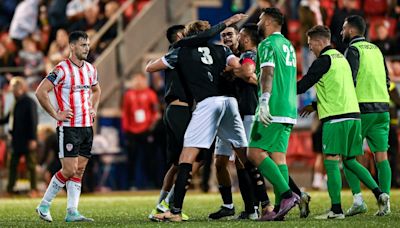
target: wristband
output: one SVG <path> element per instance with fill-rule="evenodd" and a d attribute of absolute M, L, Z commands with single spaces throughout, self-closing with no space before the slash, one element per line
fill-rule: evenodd
<path fill-rule="evenodd" d="M 271 93 L 267 92 L 263 93 L 259 98 L 260 103 L 262 101 L 268 103 L 269 103 L 269 98 L 270 100 Z"/>

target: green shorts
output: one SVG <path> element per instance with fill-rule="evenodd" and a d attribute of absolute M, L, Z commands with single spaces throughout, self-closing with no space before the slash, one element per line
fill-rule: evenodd
<path fill-rule="evenodd" d="M 388 139 L 390 123 L 390 119 L 389 112 L 384 112 L 382 113 L 373 113 L 361 114 L 362 132 L 362 138 L 364 139 L 366 138 L 371 151 L 374 152 L 384 152 L 388 150 Z"/>
<path fill-rule="evenodd" d="M 344 157 L 352 157 L 360 155 L 363 155 L 362 141 L 361 130 L 361 120 L 357 119 L 342 120 L 338 119 L 339 120 L 333 120 L 323 123 L 323 131 L 322 135 L 323 151 L 324 154 L 335 155 L 340 155 Z"/>
<path fill-rule="evenodd" d="M 253 124 L 250 137 L 249 148 L 257 148 L 262 149 L 268 152 L 279 152 L 286 153 L 288 146 L 289 139 L 291 131 L 293 127 L 293 124 L 277 123 L 273 123 L 266 127 L 259 121 L 254 121 Z"/>

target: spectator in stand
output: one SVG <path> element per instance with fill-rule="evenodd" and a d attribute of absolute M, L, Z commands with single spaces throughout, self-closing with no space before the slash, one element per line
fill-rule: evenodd
<path fill-rule="evenodd" d="M 101 26 L 101 23 L 99 19 L 99 6 L 97 5 L 92 5 L 91 7 L 86 9 L 84 12 L 84 17 L 74 22 L 69 26 L 68 30 L 71 31 L 81 30 L 82 31 L 86 31 L 90 37 L 95 34 L 96 31 L 100 30 Z"/>
<path fill-rule="evenodd" d="M 0 1 L 0 32 L 8 30 L 16 8 L 19 1 L 20 0 L 2 0 L 4 1 Z"/>
<path fill-rule="evenodd" d="M 348 45 L 347 43 L 343 43 L 341 33 L 343 25 L 345 18 L 351 15 L 358 15 L 363 16 L 364 14 L 361 10 L 357 9 L 357 0 L 343 0 L 343 8 L 336 7 L 336 8 L 332 17 L 331 24 L 330 23 L 331 37 L 331 41 L 339 52 L 344 53 L 344 52 Z"/>
<path fill-rule="evenodd" d="M 31 34 L 37 29 L 39 5 L 40 0 L 25 0 L 18 4 L 16 9 L 12 20 L 9 31 L 10 36 L 15 42 L 19 50 L 22 46 L 22 41 Z"/>
<path fill-rule="evenodd" d="M 303 0 L 300 2 L 299 15 L 300 23 L 300 27 L 301 41 L 300 39 L 302 58 L 302 74 L 304 75 L 308 70 L 311 64 L 315 59 L 315 55 L 311 52 L 308 45 L 306 32 L 314 26 L 317 25 L 325 25 L 324 21 L 326 20 L 326 13 L 324 9 L 320 7 L 319 0 Z"/>
<path fill-rule="evenodd" d="M 384 56 L 386 56 L 400 54 L 396 40 L 389 37 L 389 25 L 387 21 L 382 21 L 381 23 L 377 23 L 374 28 L 377 36 L 377 39 L 371 42 L 378 46 Z"/>
<path fill-rule="evenodd" d="M 36 43 L 34 42 L 32 38 L 28 37 L 26 37 L 23 41 L 22 46 L 23 44 L 23 49 L 19 51 L 18 55 L 19 61 L 19 65 L 24 67 L 24 75 L 27 79 L 28 85 L 30 85 L 35 82 L 42 79 L 42 74 L 45 70 L 44 57 L 43 53 L 37 49 Z"/>
<path fill-rule="evenodd" d="M 126 91 L 123 98 L 122 115 L 122 128 L 125 134 L 126 144 L 126 149 L 128 156 L 128 180 L 131 187 L 143 188 L 147 186 L 145 182 L 149 174 L 145 169 L 149 170 L 151 169 L 156 170 L 155 167 L 149 167 L 149 161 L 153 159 L 151 146 L 154 140 L 152 132 L 160 118 L 159 107 L 159 102 L 157 98 L 157 94 L 149 88 L 147 77 L 142 73 L 134 73 L 132 81 L 132 87 Z"/>
<path fill-rule="evenodd" d="M 67 3 L 66 13 L 66 17 L 67 15 L 69 21 L 75 21 L 84 18 L 85 11 L 93 6 L 98 4 L 98 0 L 70 0 L 68 4 Z"/>
<path fill-rule="evenodd" d="M 0 68 L 5 67 L 14 67 L 16 66 L 14 58 L 11 53 L 8 52 L 5 46 L 1 41 L 0 43 Z M 11 79 L 13 75 L 10 73 L 4 72 L 0 72 L 0 88 L 4 88 L 2 87 Z"/>
<path fill-rule="evenodd" d="M 57 64 L 61 61 L 67 58 L 68 58 L 69 54 L 68 35 L 68 33 L 63 29 L 59 29 L 57 32 L 56 40 L 53 41 L 50 46 L 47 56 L 47 60 L 48 60 L 46 68 L 46 72 L 50 72 L 51 69 Z"/>
<path fill-rule="evenodd" d="M 27 95 L 28 87 L 24 78 L 20 77 L 13 77 L 10 83 L 11 89 L 14 95 L 15 102 L 13 107 L 6 117 L 0 120 L 0 124 L 8 124 L 12 138 L 12 150 L 9 168 L 9 176 L 7 190 L 8 194 L 13 194 L 14 190 L 13 191 L 17 178 L 17 168 L 21 156 L 25 156 L 26 161 L 30 176 L 31 192 L 30 191 L 31 196 L 37 196 L 36 173 L 36 160 L 37 138 L 36 132 L 38 119 L 36 102 Z"/>
<path fill-rule="evenodd" d="M 100 53 L 106 48 L 117 35 L 117 23 L 116 23 L 101 37 L 100 42 L 97 47 L 97 52 Z M 119 6 L 118 2 L 114 1 L 111 1 L 105 4 L 104 16 L 100 21 L 100 23 L 101 27 L 105 25 L 110 18 L 118 11 Z"/>
<path fill-rule="evenodd" d="M 278 0 L 257 0 L 257 6 L 258 6 L 254 13 L 251 15 L 249 17 L 246 21 L 246 23 L 253 23 L 257 24 L 259 22 L 259 18 L 262 12 L 262 9 L 267 8 L 275 7 L 279 8 L 277 5 Z M 282 28 L 281 32 L 286 38 L 288 33 L 287 19 L 285 16 L 284 21 L 284 25 L 283 23 Z"/>
<path fill-rule="evenodd" d="M 66 30 L 68 23 L 68 21 L 66 13 L 68 0 L 52 0 L 48 5 L 47 14 L 48 12 L 48 21 L 51 29 L 50 34 L 49 40 L 52 41 L 56 38 L 56 34 L 58 30 L 62 28 Z"/>

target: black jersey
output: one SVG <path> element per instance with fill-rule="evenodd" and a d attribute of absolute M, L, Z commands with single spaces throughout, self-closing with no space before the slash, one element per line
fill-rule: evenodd
<path fill-rule="evenodd" d="M 179 77 L 177 69 L 169 69 L 165 70 L 165 94 L 164 99 L 167 104 L 168 104 L 177 99 L 178 99 L 183 102 L 188 102 L 188 97 L 183 86 Z"/>
<path fill-rule="evenodd" d="M 257 92 L 258 86 L 244 81 L 243 79 L 239 78 L 235 79 L 236 85 L 236 97 L 238 101 L 239 111 L 242 116 L 247 115 L 254 115 L 258 104 L 258 96 Z M 242 64 L 247 62 L 254 63 L 255 65 L 257 55 L 255 51 L 249 50 L 241 54 L 240 59 L 240 63 Z"/>
<path fill-rule="evenodd" d="M 163 62 L 167 64 L 170 69 L 173 69 L 178 66 L 180 76 L 183 84 L 187 85 L 195 101 L 199 102 L 209 97 L 221 95 L 218 89 L 218 84 L 220 75 L 225 68 L 228 60 L 233 55 L 229 48 L 224 46 L 207 43 L 200 47 L 186 47 L 173 49 L 162 58 Z"/>
<path fill-rule="evenodd" d="M 234 76 L 233 71 L 224 71 L 219 78 L 219 85 L 218 87 L 221 95 L 226 96 L 233 97 L 237 97 L 237 92 L 236 88 L 237 84 L 236 82 L 237 78 Z M 238 55 L 234 54 L 235 56 L 239 57 L 239 53 Z"/>

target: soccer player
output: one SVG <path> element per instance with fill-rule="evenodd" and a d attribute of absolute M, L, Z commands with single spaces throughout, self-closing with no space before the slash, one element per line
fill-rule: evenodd
<path fill-rule="evenodd" d="M 175 69 L 165 69 L 166 84 L 166 88 L 165 100 L 167 104 L 164 120 L 167 130 L 167 164 L 172 166 L 171 167 L 165 176 L 162 189 L 160 193 L 160 197 L 157 203 L 157 207 L 151 213 L 149 217 L 152 221 L 156 212 L 166 212 L 173 204 L 174 189 L 173 184 L 175 175 L 177 171 L 180 154 L 182 150 L 184 134 L 191 118 L 192 100 L 192 96 L 186 87 L 182 83 L 178 71 Z M 168 28 L 166 34 L 172 48 L 179 40 L 181 45 L 194 45 L 199 44 L 213 37 L 227 26 L 234 24 L 243 19 L 246 16 L 241 14 L 236 14 L 201 34 L 192 37 L 184 38 L 185 25 L 175 25 Z M 188 216 L 182 213 L 182 220 L 188 220 Z"/>
<path fill-rule="evenodd" d="M 249 137 L 251 126 L 254 119 L 254 114 L 257 103 L 257 79 L 255 75 L 255 69 L 256 49 L 259 42 L 257 27 L 254 23 L 254 26 L 245 25 L 240 32 L 241 36 L 241 40 L 238 39 L 239 32 L 235 26 L 226 27 L 220 34 L 222 43 L 229 47 L 236 56 L 240 55 L 241 68 L 237 69 L 236 77 L 232 70 L 226 71 L 220 78 L 219 85 L 220 91 L 223 95 L 237 98 L 239 106 L 239 111 L 241 115 L 246 132 L 247 140 Z M 224 143 L 217 138 L 215 154 L 215 159 L 216 173 L 220 192 L 223 200 L 223 204 L 218 211 L 210 214 L 208 218 L 217 219 L 234 215 L 235 211 L 232 198 L 230 174 L 228 168 L 229 160 L 234 160 L 236 166 L 240 191 L 246 209 L 238 215 L 236 219 L 250 219 L 254 220 L 259 218 L 258 210 L 259 198 L 261 202 L 262 208 L 266 208 L 270 203 L 267 193 L 263 177 L 259 174 L 258 170 L 247 161 L 246 154 L 246 150 L 241 153 L 234 156 L 232 146 Z M 248 185 L 249 181 L 253 185 Z"/>
<path fill-rule="evenodd" d="M 323 145 L 324 163 L 328 178 L 328 190 L 331 201 L 331 207 L 328 213 L 315 217 L 318 219 L 345 219 L 342 209 L 341 204 L 341 178 L 339 166 L 339 160 L 342 159 L 344 166 L 353 172 L 368 188 L 372 190 L 378 202 L 379 207 L 379 211 L 384 212 L 388 209 L 389 196 L 380 189 L 366 168 L 356 161 L 355 156 L 363 154 L 362 145 L 361 131 L 360 110 L 358 105 L 356 93 L 352 79 L 350 66 L 344 56 L 339 52 L 330 46 L 331 40 L 331 34 L 329 28 L 319 25 L 314 27 L 307 32 L 309 46 L 311 51 L 318 57 L 312 64 L 307 73 L 297 84 L 297 93 L 300 94 L 305 92 L 315 84 L 317 93 L 317 106 L 319 118 L 323 124 L 323 131 L 322 135 Z M 310 113 L 312 106 L 306 106 L 302 115 Z"/>
<path fill-rule="evenodd" d="M 390 196 L 391 178 L 391 170 L 387 154 L 390 122 L 389 107 L 390 98 L 388 90 L 390 85 L 390 81 L 383 55 L 377 46 L 367 41 L 364 36 L 366 29 L 366 24 L 363 18 L 357 15 L 347 17 L 344 23 L 342 33 L 343 41 L 350 43 L 345 55 L 350 65 L 355 86 L 359 107 L 361 112 L 362 138 L 366 139 L 371 150 L 374 153 L 378 176 L 379 187 Z M 360 181 L 348 166 L 344 166 L 345 175 L 353 194 L 354 199 L 353 204 L 346 213 L 346 216 L 351 216 L 367 212 L 367 207 L 362 197 L 361 192 Z M 386 215 L 390 213 L 390 206 L 387 211 L 383 211 L 381 215 Z M 381 212 L 378 211 L 376 215 Z"/>
<path fill-rule="evenodd" d="M 168 208 L 168 202 L 164 202 L 166 198 L 173 195 L 173 182 L 177 169 L 177 163 L 179 159 L 179 156 L 183 146 L 183 136 L 191 117 L 191 111 L 189 105 L 189 100 L 181 83 L 177 70 L 165 70 L 165 76 L 166 92 L 164 98 L 167 105 L 164 117 L 164 123 L 166 127 L 167 137 L 167 164 L 170 168 L 164 178 L 163 184 L 157 204 L 156 209 L 152 210 L 151 214 L 149 215 L 149 219 L 153 219 L 153 217 L 158 211 L 165 212 L 164 208 Z M 185 27 L 184 25 L 173 25 L 167 29 L 166 36 L 171 45 L 182 38 Z M 188 217 L 183 214 L 183 219 L 187 221 Z"/>
<path fill-rule="evenodd" d="M 181 213 L 183 201 L 188 186 L 191 181 L 192 164 L 201 148 L 209 148 L 214 140 L 216 134 L 221 139 L 232 144 L 235 149 L 243 149 L 248 146 L 243 125 L 240 118 L 236 100 L 232 98 L 221 96 L 218 89 L 218 78 L 227 65 L 234 68 L 240 67 L 239 59 L 233 55 L 231 51 L 226 47 L 209 43 L 205 43 L 200 47 L 194 47 L 176 48 L 163 57 L 151 63 L 146 66 L 146 71 L 151 72 L 165 69 L 178 67 L 182 73 L 182 77 L 194 98 L 197 103 L 184 137 L 184 146 L 180 157 L 177 177 L 175 183 L 175 188 L 174 205 L 169 212 L 155 215 L 160 221 L 174 221 L 178 222 L 182 221 Z M 210 28 L 209 22 L 204 21 L 197 21 L 187 25 L 185 32 L 187 36 L 193 35 Z"/>
<path fill-rule="evenodd" d="M 57 129 L 59 148 L 59 157 L 63 168 L 53 176 L 43 197 L 36 210 L 40 218 L 51 223 L 52 219 L 49 208 L 50 209 L 52 201 L 60 190 L 66 186 L 67 194 L 67 213 L 65 219 L 66 222 L 86 221 L 93 221 L 93 219 L 85 217 L 78 212 L 78 206 L 81 190 L 81 181 L 86 166 L 91 156 L 91 152 L 93 137 L 93 121 L 96 116 L 101 91 L 98 81 L 97 69 L 91 64 L 85 61 L 89 53 L 90 44 L 88 36 L 85 32 L 79 31 L 74 31 L 69 35 L 70 57 L 60 62 L 42 81 L 36 91 L 36 96 L 42 106 L 48 114 L 58 121 L 58 125 Z M 48 93 L 54 90 L 57 101 L 58 107 L 56 108 L 51 104 Z"/>
<path fill-rule="evenodd" d="M 256 71 L 259 83 L 259 102 L 256 113 L 256 118 L 252 127 L 248 152 L 248 159 L 256 165 L 263 176 L 267 178 L 274 188 L 276 198 L 274 211 L 265 213 L 260 220 L 272 221 L 270 220 L 282 220 L 287 213 L 298 203 L 300 199 L 298 195 L 292 192 L 288 184 L 289 179 L 288 168 L 286 164 L 286 151 L 291 130 L 296 122 L 297 114 L 296 83 L 296 58 L 294 49 L 291 43 L 280 33 L 283 20 L 283 14 L 276 8 L 268 8 L 263 10 L 258 23 L 258 28 L 264 39 L 258 46 Z"/>

